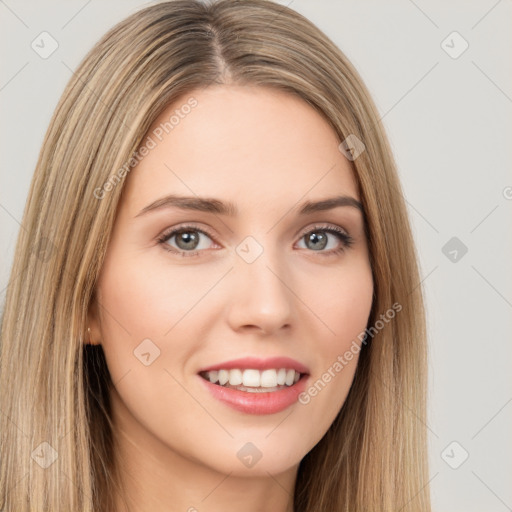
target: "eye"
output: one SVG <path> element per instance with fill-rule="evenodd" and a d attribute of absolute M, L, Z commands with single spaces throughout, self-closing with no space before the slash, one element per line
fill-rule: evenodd
<path fill-rule="evenodd" d="M 185 257 L 197 256 L 202 250 L 207 249 L 209 244 L 201 239 L 208 239 L 213 242 L 213 236 L 204 230 L 192 225 L 184 225 L 164 232 L 157 240 L 166 250 L 180 256 Z M 305 248 L 320 253 L 325 256 L 330 256 L 338 254 L 344 251 L 353 244 L 353 238 L 347 233 L 339 227 L 330 225 L 324 226 L 315 226 L 302 234 L 300 240 L 305 240 L 306 244 Z M 336 242 L 330 243 L 329 238 L 336 238 L 338 242 L 338 247 L 336 247 Z M 330 245 L 334 245 L 334 247 L 327 247 Z M 329 250 L 325 251 L 326 246 Z"/>
<path fill-rule="evenodd" d="M 198 251 L 206 248 L 202 242 L 201 238 L 208 238 L 212 240 L 211 235 L 207 232 L 194 226 L 181 226 L 181 227 L 165 232 L 158 238 L 158 242 L 168 251 L 184 257 L 194 256 L 198 255 Z M 177 247 L 173 247 L 169 242 L 174 239 Z"/>
<path fill-rule="evenodd" d="M 326 256 L 336 255 L 344 251 L 352 245 L 354 241 L 351 236 L 339 227 L 338 226 L 315 226 L 311 229 L 301 235 L 301 240 L 305 239 L 306 248 L 310 248 L 315 252 L 319 252 Z M 339 246 L 336 248 L 336 242 L 333 243 L 334 247 L 328 247 L 332 250 L 324 251 L 324 250 L 329 244 L 329 238 L 337 238 Z M 335 235 L 330 237 L 329 235 Z"/>

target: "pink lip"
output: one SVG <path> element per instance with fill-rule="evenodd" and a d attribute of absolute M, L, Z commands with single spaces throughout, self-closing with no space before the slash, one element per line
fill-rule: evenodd
<path fill-rule="evenodd" d="M 197 376 L 203 384 L 214 397 L 232 408 L 247 414 L 272 414 L 277 413 L 289 407 L 298 401 L 298 397 L 305 389 L 308 376 L 304 375 L 292 386 L 287 386 L 278 391 L 270 392 L 254 393 L 237 390 L 232 388 L 228 388 L 212 383 L 200 376 Z M 278 367 L 286 367 L 287 365 L 278 365 Z M 235 368 L 240 368 L 240 366 L 235 366 Z"/>
<path fill-rule="evenodd" d="M 276 357 L 265 359 L 250 357 L 246 357 L 217 364 L 201 369 L 198 373 L 202 372 L 225 369 L 227 370 L 234 369 L 255 369 L 259 370 L 272 369 L 281 369 L 279 368 L 293 369 L 302 374 L 309 374 L 309 369 L 305 366 L 297 361 L 288 357 Z"/>

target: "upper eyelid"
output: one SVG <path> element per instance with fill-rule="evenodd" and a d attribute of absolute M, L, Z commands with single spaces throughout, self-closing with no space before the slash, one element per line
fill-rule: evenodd
<path fill-rule="evenodd" d="M 168 239 L 180 232 L 190 230 L 195 230 L 204 234 L 208 236 L 213 239 L 215 238 L 215 235 L 205 228 L 200 227 L 192 225 L 186 225 L 166 229 L 162 233 L 158 238 L 160 239 L 165 238 L 163 239 Z"/>
<path fill-rule="evenodd" d="M 212 233 L 206 228 L 200 227 L 191 223 L 187 223 L 164 230 L 158 239 L 167 241 L 180 232 L 188 230 L 196 230 L 208 236 L 217 244 L 216 235 Z M 348 237 L 352 238 L 352 237 L 347 229 L 334 223 L 321 222 L 317 222 L 298 231 L 294 236 L 298 236 L 301 238 L 311 231 L 315 230 L 328 230 L 332 228 L 338 229 L 345 233 Z"/>

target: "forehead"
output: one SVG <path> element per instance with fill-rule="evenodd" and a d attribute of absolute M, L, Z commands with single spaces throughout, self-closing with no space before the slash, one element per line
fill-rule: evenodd
<path fill-rule="evenodd" d="M 291 94 L 265 87 L 222 85 L 189 92 L 164 110 L 146 134 L 142 143 L 152 147 L 128 176 L 123 201 L 133 216 L 150 202 L 170 193 L 224 198 L 239 205 L 239 209 L 243 211 L 244 207 L 275 208 L 277 200 L 281 206 L 307 198 L 317 198 L 338 193 L 358 197 L 357 188 L 350 163 L 338 149 L 339 139 L 329 123 L 312 107 L 303 100 Z"/>

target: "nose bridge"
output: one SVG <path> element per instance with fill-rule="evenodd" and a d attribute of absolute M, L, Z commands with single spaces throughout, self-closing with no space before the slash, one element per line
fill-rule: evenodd
<path fill-rule="evenodd" d="M 235 328 L 248 325 L 257 326 L 268 332 L 290 323 L 293 306 L 293 295 L 291 291 L 290 274 L 285 260 L 286 256 L 282 247 L 274 246 L 273 237 L 269 235 L 264 237 L 259 235 L 258 240 L 252 236 L 246 237 L 236 248 L 235 266 L 233 276 L 238 292 L 234 292 L 230 320 Z"/>

